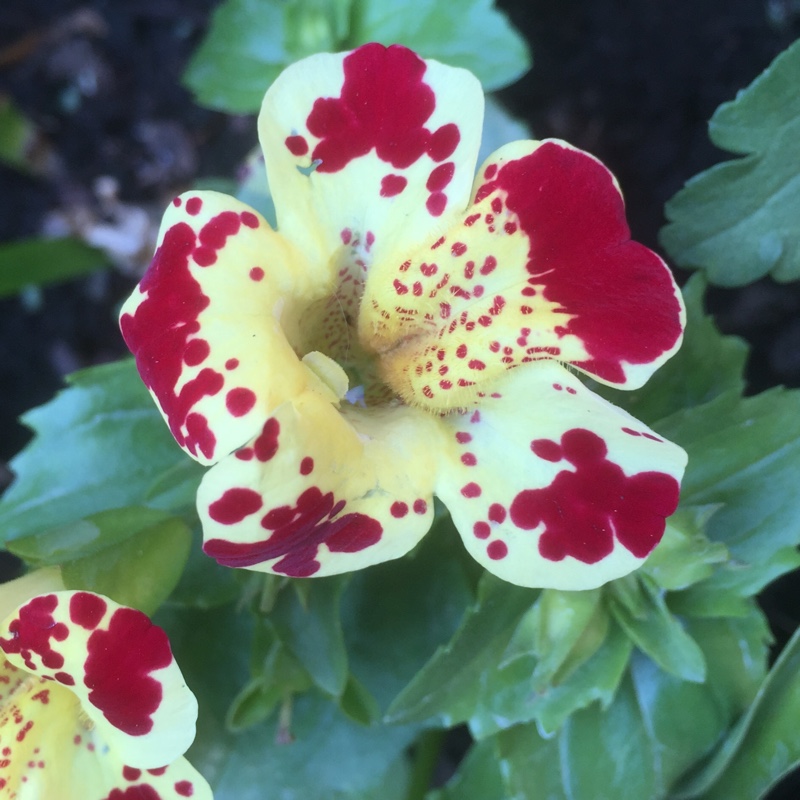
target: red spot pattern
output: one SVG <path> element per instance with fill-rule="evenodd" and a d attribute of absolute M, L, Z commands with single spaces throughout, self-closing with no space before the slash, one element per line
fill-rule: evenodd
<path fill-rule="evenodd" d="M 203 397 L 216 395 L 223 388 L 224 378 L 216 369 L 204 368 L 176 393 L 175 388 L 183 372 L 187 349 L 196 367 L 198 354 L 195 335 L 201 329 L 197 318 L 210 302 L 189 270 L 189 258 L 195 252 L 196 236 L 191 226 L 180 221 L 169 229 L 140 285 L 147 296 L 133 314 L 124 314 L 120 321 L 123 337 L 135 357 L 138 371 L 145 384 L 158 398 L 171 431 L 177 442 L 193 454 L 201 453 L 208 458 L 213 458 L 216 442 L 205 417 L 191 410 Z M 216 238 L 206 233 L 206 242 L 225 242 L 220 233 Z M 211 252 L 210 244 L 203 244 L 207 251 Z"/>
<path fill-rule="evenodd" d="M 123 777 L 127 780 L 132 782 L 138 780 L 143 772 L 139 769 L 127 766 L 123 766 Z"/>
<path fill-rule="evenodd" d="M 346 501 L 335 502 L 333 492 L 324 493 L 317 487 L 310 487 L 299 496 L 294 506 L 283 506 L 272 509 L 261 519 L 261 526 L 273 532 L 266 540 L 250 543 L 240 543 L 219 539 L 208 540 L 204 545 L 204 552 L 224 566 L 244 567 L 279 558 L 272 570 L 294 577 L 307 577 L 317 572 L 321 566 L 316 559 L 319 546 L 324 543 L 331 552 L 357 552 L 375 544 L 380 540 L 383 528 L 379 521 L 360 513 L 341 514 Z"/>
<path fill-rule="evenodd" d="M 142 784 L 124 789 L 113 789 L 109 795 L 102 800 L 162 800 L 161 796 L 150 784 Z"/>
<path fill-rule="evenodd" d="M 79 592 L 71 596 L 69 611 L 71 620 L 76 624 L 89 630 L 92 630 L 97 627 L 105 614 L 107 609 L 107 603 L 103 598 L 91 593 L 85 592 Z"/>
<path fill-rule="evenodd" d="M 609 381 L 624 383 L 623 361 L 635 364 L 649 363 L 674 346 L 681 333 L 680 308 L 668 270 L 654 253 L 630 238 L 623 202 L 607 169 L 586 154 L 546 142 L 529 155 L 501 166 L 493 183 L 485 184 L 478 193 L 484 196 L 496 190 L 505 191 L 507 208 L 518 216 L 521 229 L 530 240 L 527 269 L 534 284 L 542 286 L 544 297 L 574 316 L 565 322 L 563 333 L 576 335 L 584 344 L 590 359 L 575 364 Z"/>
<path fill-rule="evenodd" d="M 137 736 L 147 734 L 153 727 L 152 715 L 158 708 L 162 699 L 162 684 L 149 673 L 169 666 L 173 660 L 167 636 L 162 629 L 152 624 L 146 615 L 131 608 L 118 608 L 110 618 L 107 630 L 99 629 L 92 632 L 87 644 L 88 655 L 84 667 L 84 683 L 90 691 L 88 700 L 99 709 L 110 723 L 127 734 Z"/>
<path fill-rule="evenodd" d="M 0 638 L 0 646 L 6 654 L 19 654 L 30 671 L 34 671 L 38 668 L 32 659 L 33 654 L 38 655 L 44 667 L 48 669 L 58 669 L 64 665 L 64 657 L 50 646 L 51 639 L 60 642 L 65 640 L 69 633 L 68 626 L 61 622 L 57 623 L 53 617 L 53 612 L 58 606 L 58 598 L 54 593 L 33 598 L 30 602 L 20 608 L 18 615 L 9 625 L 10 639 Z"/>
<path fill-rule="evenodd" d="M 175 783 L 174 788 L 177 795 L 184 797 L 191 797 L 194 793 L 194 789 L 193 785 L 190 781 L 184 780 Z"/>
<path fill-rule="evenodd" d="M 643 472 L 627 477 L 621 468 L 606 458 L 607 448 L 603 439 L 589 430 L 577 428 L 563 433 L 560 444 L 551 441 L 547 453 L 561 457 L 547 460 L 565 460 L 575 467 L 575 471 L 566 469 L 559 472 L 550 486 L 542 489 L 524 490 L 515 497 L 508 511 L 512 521 L 520 529 L 531 530 L 544 523 L 545 529 L 539 540 L 539 551 L 544 558 L 555 561 L 571 556 L 584 563 L 593 564 L 608 556 L 614 548 L 614 537 L 637 558 L 643 558 L 651 552 L 663 535 L 666 517 L 673 513 L 678 504 L 679 484 L 672 476 L 658 472 Z M 542 443 L 549 440 L 535 440 Z"/>

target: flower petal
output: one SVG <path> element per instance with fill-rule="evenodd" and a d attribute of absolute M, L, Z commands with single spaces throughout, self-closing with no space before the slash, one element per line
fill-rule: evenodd
<path fill-rule="evenodd" d="M 468 550 L 482 565 L 501 578 L 520 585 L 569 589 L 589 589 L 628 573 L 640 565 L 662 538 L 666 519 L 677 506 L 680 480 L 686 463 L 684 450 L 662 439 L 633 417 L 590 392 L 569 372 L 554 362 L 542 361 L 509 374 L 475 411 L 445 416 L 443 423 L 450 433 L 448 465 L 443 467 L 435 491 L 447 506 Z"/>
<path fill-rule="evenodd" d="M 407 246 L 424 238 L 467 204 L 479 147 L 484 97 L 478 80 L 468 71 L 424 60 L 407 48 L 371 43 L 349 53 L 313 55 L 290 66 L 278 77 L 266 94 L 259 120 L 259 131 L 280 232 L 305 251 L 310 260 L 326 259 L 343 245 L 351 250 L 350 259 L 377 263 L 402 242 Z"/>
<path fill-rule="evenodd" d="M 304 304 L 325 293 L 326 284 L 281 237 L 274 233 L 262 217 L 232 198 L 212 192 L 193 192 L 174 199 L 162 222 L 159 247 L 148 271 L 122 309 L 120 322 L 123 335 L 136 360 L 140 375 L 154 397 L 178 444 L 201 463 L 211 464 L 254 436 L 271 408 L 318 380 L 298 359 L 289 340 Z"/>
<path fill-rule="evenodd" d="M 33 598 L 8 617 L 0 628 L 0 647 L 12 665 L 67 688 L 78 698 L 84 711 L 95 725 L 101 739 L 120 754 L 128 764 L 140 768 L 158 768 L 173 761 L 186 751 L 194 738 L 197 704 L 173 658 L 166 634 L 139 611 L 121 606 L 102 596 L 86 592 L 56 592 Z"/>
<path fill-rule="evenodd" d="M 475 201 L 459 224 L 395 268 L 394 281 L 370 279 L 363 302 L 377 311 L 372 331 L 361 331 L 379 352 L 386 352 L 386 378 L 408 402 L 419 402 L 437 410 L 465 406 L 469 388 L 492 380 L 508 369 L 546 357 L 567 362 L 605 383 L 636 389 L 679 348 L 685 316 L 682 299 L 670 271 L 656 254 L 630 239 L 621 196 L 611 173 L 598 160 L 558 140 L 517 142 L 500 149 L 484 163 L 475 185 Z"/>
<path fill-rule="evenodd" d="M 58 798 L 62 800 L 181 800 L 190 797 L 194 800 L 211 800 L 212 794 L 209 785 L 183 757 L 168 766 L 147 771 L 127 766 L 118 753 L 103 740 L 98 729 L 82 714 L 79 701 L 71 691 L 42 677 L 31 676 L 4 661 L 0 667 L 0 680 L 9 676 L 14 689 L 9 693 L 7 684 L 3 686 L 2 709 L 0 713 L 0 797 Z"/>
<path fill-rule="evenodd" d="M 428 531 L 433 519 L 432 489 L 436 467 L 437 424 L 421 411 L 402 407 L 360 409 L 349 405 L 340 410 L 310 394 L 277 408 L 254 441 L 208 471 L 198 491 L 198 508 L 203 527 L 206 553 L 223 565 L 272 572 L 298 577 L 330 575 L 353 570 L 402 556 Z"/>

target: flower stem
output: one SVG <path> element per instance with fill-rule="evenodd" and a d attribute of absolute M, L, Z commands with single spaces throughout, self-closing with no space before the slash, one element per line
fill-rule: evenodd
<path fill-rule="evenodd" d="M 423 800 L 430 787 L 431 782 L 439 757 L 446 731 L 442 729 L 430 729 L 422 733 L 415 744 L 412 769 L 406 800 Z"/>

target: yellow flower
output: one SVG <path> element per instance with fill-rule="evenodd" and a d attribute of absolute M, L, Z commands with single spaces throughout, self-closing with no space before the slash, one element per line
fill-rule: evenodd
<path fill-rule="evenodd" d="M 404 47 L 369 44 L 350 53 L 314 55 L 288 68 L 266 93 L 258 126 L 278 221 L 277 233 L 248 206 L 214 192 L 190 192 L 175 199 L 165 215 L 153 264 L 121 312 L 121 328 L 142 375 L 178 443 L 202 464 L 213 464 L 197 494 L 207 553 L 226 565 L 298 576 L 337 574 L 404 555 L 432 525 L 434 494 L 446 504 L 469 552 L 489 570 L 516 584 L 565 588 L 590 588 L 634 570 L 657 544 L 677 500 L 685 453 L 585 388 L 575 376 L 576 370 L 617 388 L 638 388 L 680 345 L 684 320 L 682 300 L 670 272 L 657 255 L 631 240 L 617 183 L 600 161 L 558 140 L 510 143 L 488 158 L 473 181 L 483 113 L 483 92 L 471 73 L 422 59 Z"/>
<path fill-rule="evenodd" d="M 0 647 L 5 657 L 0 659 L 0 798 L 35 800 L 212 800 L 211 789 L 182 755 L 194 739 L 197 704 L 172 656 L 166 634 L 139 611 L 118 605 L 106 597 L 87 592 L 65 591 L 58 570 L 41 570 L 0 587 Z"/>

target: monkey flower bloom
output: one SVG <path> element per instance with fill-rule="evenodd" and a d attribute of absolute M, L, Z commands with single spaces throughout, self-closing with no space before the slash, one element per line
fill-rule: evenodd
<path fill-rule="evenodd" d="M 277 233 L 248 206 L 214 192 L 190 192 L 174 200 L 164 218 L 154 262 L 121 312 L 121 328 L 142 375 L 178 443 L 199 462 L 212 465 L 197 493 L 207 553 L 223 565 L 301 576 L 336 574 L 399 557 L 413 547 L 432 525 L 434 494 L 446 504 L 469 552 L 490 571 L 517 585 L 590 588 L 634 570 L 657 544 L 677 503 L 685 453 L 581 385 L 576 370 L 619 389 L 637 389 L 680 345 L 685 311 L 672 275 L 657 255 L 631 240 L 615 178 L 594 158 L 558 140 L 514 142 L 492 154 L 474 177 L 484 102 L 479 82 L 469 72 L 422 59 L 408 49 L 370 44 L 346 54 L 314 55 L 287 68 L 266 94 L 258 126 L 278 222 Z"/>
<path fill-rule="evenodd" d="M 0 798 L 50 800 L 212 800 L 210 786 L 182 756 L 194 738 L 197 704 L 174 660 L 165 633 L 140 612 L 90 592 L 54 591 L 30 597 L 12 611 L 24 587 L 42 580 L 36 573 L 0 587 L 0 611 L 10 612 L 0 626 L 0 731 Z"/>

